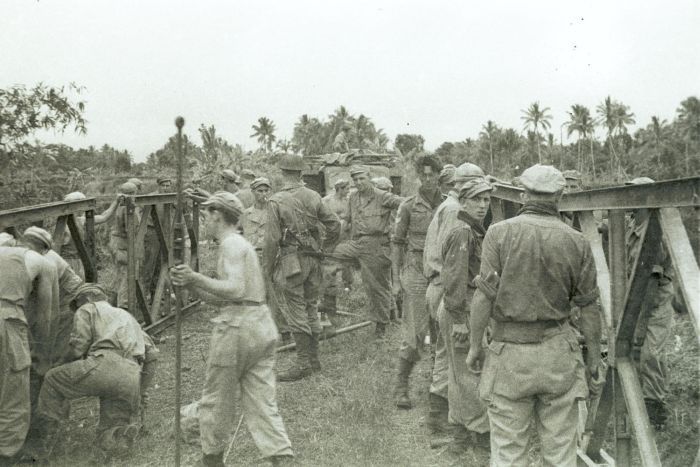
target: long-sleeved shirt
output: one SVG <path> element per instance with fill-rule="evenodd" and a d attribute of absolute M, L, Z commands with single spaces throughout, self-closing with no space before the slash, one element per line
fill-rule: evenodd
<path fill-rule="evenodd" d="M 440 246 L 444 241 L 445 234 L 451 231 L 462 223 L 457 217 L 461 207 L 458 198 L 457 192 L 453 190 L 449 192 L 446 198 L 437 209 L 431 221 L 426 234 L 425 247 L 423 256 L 424 276 L 432 282 L 439 281 L 443 265 Z"/>
<path fill-rule="evenodd" d="M 398 208 L 405 199 L 392 193 L 373 188 L 368 194 L 362 194 L 358 191 L 351 194 L 348 201 L 348 220 L 351 230 L 351 238 L 355 239 L 362 236 L 375 236 L 388 235 L 390 231 L 392 210 Z"/>
<path fill-rule="evenodd" d="M 95 355 L 101 350 L 115 351 L 127 359 L 141 360 L 145 355 L 145 343 L 142 329 L 134 317 L 126 311 L 112 306 L 106 300 L 82 305 L 76 312 L 70 339 L 70 345 L 73 351 L 73 356 L 78 358 L 88 355 Z"/>
<path fill-rule="evenodd" d="M 287 184 L 270 198 L 268 205 L 267 227 L 265 233 L 263 252 L 263 266 L 267 274 L 271 273 L 274 262 L 281 247 L 288 246 L 307 246 L 316 249 L 320 246 L 320 239 L 319 222 L 324 230 L 324 240 L 327 245 L 333 245 L 337 241 L 340 231 L 340 222 L 337 216 L 326 206 L 322 202 L 320 195 L 316 192 L 307 188 L 300 182 Z"/>
<path fill-rule="evenodd" d="M 256 251 L 261 251 L 263 247 L 268 213 L 267 209 L 259 209 L 254 206 L 252 206 L 244 210 L 242 220 L 243 234 L 245 239 L 254 247 Z"/>
<path fill-rule="evenodd" d="M 493 272 L 497 272 L 500 279 L 493 303 L 493 318 L 497 321 L 526 321 L 560 320 L 569 318 L 572 302 L 581 308 L 595 301 L 598 295 L 595 267 L 590 246 L 581 233 L 567 226 L 556 213 L 548 214 L 532 212 L 526 208 L 520 215 L 492 225 L 486 234 L 483 242 L 480 278 L 487 278 Z M 481 289 L 484 285 L 477 279 L 477 286 Z"/>
<path fill-rule="evenodd" d="M 426 235 L 435 210 L 427 200 L 419 193 L 406 199 L 399 207 L 394 226 L 392 241 L 398 245 L 405 245 L 409 251 L 416 252 L 423 252 L 425 247 Z"/>
<path fill-rule="evenodd" d="M 251 189 L 249 188 L 244 188 L 235 193 L 235 194 L 244 206 L 246 209 L 254 205 L 255 199 Z"/>
<path fill-rule="evenodd" d="M 458 215 L 461 225 L 454 227 L 451 231 L 447 232 L 443 242 L 440 246 L 443 263 L 441 280 L 444 292 L 444 304 L 446 311 L 450 313 L 455 323 L 466 324 L 468 316 L 468 308 L 476 288 L 474 281 L 475 277 L 479 274 L 481 258 L 481 246 L 485 232 L 481 223 L 470 217 L 465 211 L 460 211 Z"/>

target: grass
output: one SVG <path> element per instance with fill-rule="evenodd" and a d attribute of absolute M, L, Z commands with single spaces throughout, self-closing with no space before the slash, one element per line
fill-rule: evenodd
<path fill-rule="evenodd" d="M 404 411 L 394 408 L 392 396 L 400 337 L 399 325 L 389 325 L 386 342 L 375 344 L 371 326 L 320 343 L 323 372 L 295 383 L 278 383 L 277 390 L 279 407 L 296 455 L 296 464 L 306 466 L 439 466 L 454 465 L 444 450 L 430 450 L 426 425 L 428 390 L 430 382 L 430 360 L 424 360 L 417 365 L 411 379 L 413 410 Z M 667 429 L 658 435 L 657 442 L 664 466 L 691 465 L 698 449 L 698 348 L 693 326 L 687 315 L 678 315 L 668 349 L 671 394 L 670 399 L 671 415 Z M 147 466 L 174 465 L 174 331 L 170 329 L 160 336 L 161 361 L 147 413 L 146 433 L 127 454 L 104 465 L 119 466 Z M 200 311 L 187 318 L 183 327 L 182 400 L 184 405 L 198 399 L 201 391 L 210 330 L 209 320 L 215 313 L 203 306 Z M 64 443 L 52 465 L 83 466 L 102 464 L 94 458 L 94 430 L 99 410 L 95 400 L 84 399 L 74 401 Z M 228 465 L 259 465 L 258 452 L 243 422 L 227 462 Z M 348 312 L 361 313 L 365 306 L 364 293 L 354 291 L 340 303 Z M 182 465 L 196 465 L 201 455 L 198 444 L 182 444 Z M 284 368 L 293 362 L 294 352 L 278 353 L 277 368 Z M 484 459 L 462 458 L 458 465 L 483 465 Z M 342 325 L 357 322 L 360 318 L 342 318 Z M 108 270 L 101 278 L 109 278 Z"/>

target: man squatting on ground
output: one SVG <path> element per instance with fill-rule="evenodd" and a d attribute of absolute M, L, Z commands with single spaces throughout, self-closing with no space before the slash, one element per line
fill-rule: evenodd
<path fill-rule="evenodd" d="M 453 441 L 450 446 L 450 451 L 455 454 L 461 454 L 471 447 L 489 452 L 489 422 L 485 405 L 479 398 L 478 389 L 479 377 L 467 369 L 465 358 L 471 345 L 481 346 L 482 342 L 469 342 L 468 328 L 469 308 L 475 289 L 474 280 L 479 273 L 481 257 L 481 247 L 485 232 L 483 221 L 490 207 L 490 193 L 493 187 L 484 178 L 477 178 L 464 183 L 459 192 L 459 200 L 461 208 L 457 215 L 461 223 L 448 232 L 439 246 L 443 260 L 442 275 L 443 297 L 440 303 L 437 313 L 440 334 L 445 344 L 448 364 L 448 387 L 449 421 L 452 426 Z"/>
<path fill-rule="evenodd" d="M 43 455 L 49 457 L 59 438 L 60 423 L 68 419 L 71 400 L 88 396 L 98 397 L 100 401 L 100 415 L 97 430 L 99 447 L 110 453 L 121 453 L 132 444 L 140 428 L 140 395 L 147 389 L 144 384 L 150 384 L 153 377 L 153 367 L 158 352 L 149 336 L 143 331 L 134 317 L 126 311 L 108 304 L 105 290 L 97 284 L 87 283 L 79 287 L 71 304 L 75 312 L 68 353 L 61 360 L 69 362 L 58 366 L 47 372 L 39 394 L 37 415 L 40 419 L 39 426 L 44 443 Z M 142 365 L 147 377 L 142 380 Z"/>
<path fill-rule="evenodd" d="M 31 407 L 30 402 L 30 369 L 32 365 L 32 353 L 38 358 L 35 369 L 42 376 L 50 366 L 50 345 L 52 333 L 54 303 L 57 299 L 57 280 L 55 267 L 49 260 L 34 251 L 23 246 L 0 246 L 0 269 L 2 276 L 0 283 L 0 334 L 3 338 L 0 343 L 0 465 L 11 465 L 12 459 L 21 449 L 29 428 Z M 32 311 L 37 315 L 32 317 L 27 306 L 31 292 L 35 294 L 35 306 Z M 32 337 L 34 347 L 30 350 L 29 323 L 35 323 Z"/>
<path fill-rule="evenodd" d="M 361 166 L 354 166 L 349 170 L 357 191 L 349 195 L 348 223 L 350 230 L 350 240 L 339 243 L 333 252 L 333 259 L 351 262 L 359 262 L 361 271 L 362 280 L 368 299 L 369 318 L 375 323 L 375 336 L 380 339 L 384 338 L 386 325 L 389 323 L 392 299 L 391 292 L 391 266 L 389 236 L 391 225 L 391 212 L 400 205 L 404 198 L 378 189 L 372 185 L 368 170 Z"/>
<path fill-rule="evenodd" d="M 427 281 L 423 273 L 423 253 L 425 245 L 425 235 L 436 208 L 443 200 L 437 184 L 441 166 L 435 158 L 423 156 L 416 163 L 416 168 L 421 185 L 417 194 L 408 198 L 399 207 L 392 237 L 392 260 L 394 284 L 393 296 L 397 296 L 401 286 L 404 293 L 402 327 L 402 339 L 399 355 L 398 376 L 395 391 L 396 404 L 398 408 L 410 409 L 412 405 L 409 395 L 409 378 L 414 365 L 422 358 L 424 341 L 429 329 L 429 315 L 425 299 Z"/>
<path fill-rule="evenodd" d="M 435 330 L 435 359 L 432 371 L 432 379 L 429 396 L 429 412 L 428 425 L 432 435 L 431 448 L 451 441 L 451 436 L 442 436 L 450 433 L 448 418 L 449 407 L 448 402 L 448 371 L 447 352 L 444 339 L 438 329 L 437 310 L 443 295 L 443 287 L 441 277 L 443 258 L 440 246 L 449 232 L 463 224 L 457 217 L 461 207 L 459 200 L 459 191 L 464 184 L 471 180 L 485 177 L 482 169 L 472 163 L 464 163 L 455 170 L 453 180 L 454 185 L 436 211 L 427 230 L 423 258 L 423 266 L 424 274 L 428 281 L 426 292 L 426 302 Z M 444 184 L 449 185 L 450 180 L 444 180 Z"/>
<path fill-rule="evenodd" d="M 325 233 L 323 241 L 328 246 L 336 244 L 340 230 L 340 223 L 336 215 L 323 203 L 319 194 L 305 186 L 301 179 L 304 164 L 301 156 L 285 154 L 280 157 L 278 165 L 282 172 L 283 186 L 268 202 L 268 214 L 263 253 L 265 274 L 269 282 L 273 283 L 281 312 L 285 318 L 296 344 L 296 363 L 287 370 L 278 374 L 278 381 L 295 381 L 321 370 L 318 344 L 322 329 L 317 310 L 322 275 L 320 254 L 322 245 L 319 222 Z"/>
<path fill-rule="evenodd" d="M 235 408 L 239 401 L 246 423 L 255 443 L 263 457 L 275 464 L 294 454 L 276 403 L 274 368 L 277 330 L 270 312 L 265 303 L 265 286 L 255 250 L 237 231 L 239 220 L 244 208 L 236 196 L 226 192 L 218 192 L 203 203 L 206 229 L 219 243 L 219 254 L 216 279 L 195 272 L 185 263 L 171 269 L 172 285 L 190 288 L 209 303 L 220 308 L 220 314 L 212 320 L 214 326 L 211 339 L 204 386 L 199 408 L 199 417 L 203 462 L 207 466 L 223 466 L 223 458 L 236 417 Z"/>
<path fill-rule="evenodd" d="M 242 220 L 242 225 L 243 235 L 251 244 L 254 248 L 258 257 L 259 264 L 262 265 L 262 257 L 268 212 L 268 201 L 271 191 L 271 184 L 268 178 L 261 177 L 256 179 L 249 185 L 255 200 L 253 205 L 244 210 Z M 283 343 L 289 343 L 290 337 L 289 330 L 286 321 L 282 315 L 278 306 L 273 284 L 268 281 L 266 284 L 266 293 L 267 303 L 282 339 Z"/>
<path fill-rule="evenodd" d="M 479 386 L 481 398 L 487 401 L 491 435 L 491 465 L 528 466 L 529 429 L 533 419 L 541 441 L 544 464 L 555 466 L 576 466 L 577 401 L 588 396 L 587 375 L 590 383 L 598 377 L 601 329 L 595 267 L 590 246 L 582 234 L 567 226 L 559 215 L 557 204 L 565 184 L 563 175 L 555 167 L 538 165 L 524 171 L 520 180 L 526 191 L 522 195 L 524 205 L 519 215 L 491 226 L 483 240 L 481 265 L 471 306 L 470 327 L 470 343 L 480 343 L 490 319 L 492 324 L 492 340 L 488 348 Z M 585 365 L 574 329 L 570 326 L 571 302 L 581 308 L 580 328 L 588 348 Z M 480 345 L 471 345 L 467 358 L 467 366 L 478 373 L 482 349 Z"/>

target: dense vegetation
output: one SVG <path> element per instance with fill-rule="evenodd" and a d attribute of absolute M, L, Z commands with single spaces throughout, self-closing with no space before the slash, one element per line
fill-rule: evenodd
<path fill-rule="evenodd" d="M 700 98 L 691 96 L 681 101 L 671 122 L 657 115 L 631 134 L 630 127 L 638 123 L 632 110 L 626 105 L 608 96 L 593 110 L 577 103 L 565 110 L 567 117 L 557 136 L 551 131 L 552 110 L 536 101 L 522 111 L 523 129 L 503 127 L 489 119 L 476 134 L 459 141 L 445 141 L 433 152 L 445 163 L 474 162 L 497 176 L 506 178 L 514 176 L 524 168 L 536 162 L 553 164 L 564 169 L 576 168 L 583 173 L 588 185 L 617 183 L 629 177 L 649 174 L 656 179 L 670 179 L 696 174 L 700 169 Z M 86 103 L 81 99 L 85 91 L 76 84 L 55 88 L 40 84 L 34 87 L 16 86 L 0 90 L 0 162 L 3 168 L 0 178 L 0 209 L 60 199 L 64 193 L 87 185 L 96 194 L 112 190 L 114 184 L 128 175 L 145 177 L 173 170 L 176 153 L 176 140 L 172 137 L 148 156 L 145 163 L 133 163 L 133 154 L 107 145 L 78 149 L 59 144 L 46 144 L 30 139 L 40 129 L 85 133 L 89 124 L 83 117 Z M 252 136 L 260 147 L 247 152 L 241 144 L 230 143 L 218 135 L 214 125 L 199 126 L 196 137 L 185 135 L 190 177 L 205 184 L 211 183 L 221 168 L 268 170 L 280 150 L 312 155 L 356 149 L 396 153 L 408 161 L 424 151 L 424 137 L 418 134 L 398 134 L 391 145 L 386 134 L 368 116 L 352 114 L 344 105 L 325 118 L 303 115 L 295 123 L 290 140 L 278 137 L 276 123 L 264 116 L 251 126 Z M 111 185 L 90 186 L 89 181 L 115 179 Z M 564 145 L 564 132 L 576 141 Z"/>

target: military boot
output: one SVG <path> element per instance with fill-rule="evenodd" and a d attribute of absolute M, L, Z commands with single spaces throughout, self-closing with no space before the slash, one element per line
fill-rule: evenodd
<path fill-rule="evenodd" d="M 399 366 L 396 386 L 394 394 L 397 408 L 408 409 L 412 408 L 412 404 L 409 395 L 409 377 L 415 363 L 404 358 L 399 358 Z"/>
<path fill-rule="evenodd" d="M 447 448 L 450 453 L 451 454 L 458 457 L 466 453 L 469 447 L 473 442 L 473 433 L 465 428 L 462 424 L 451 426 L 452 438 Z"/>
<path fill-rule="evenodd" d="M 321 365 L 319 357 L 319 334 L 313 332 L 310 340 L 309 351 L 309 360 L 311 368 L 313 372 L 317 372 L 321 371 Z"/>
<path fill-rule="evenodd" d="M 311 364 L 309 359 L 311 342 L 311 336 L 304 333 L 295 333 L 293 334 L 296 345 L 296 353 L 297 361 L 295 365 L 277 375 L 277 380 L 281 382 L 289 382 L 299 380 L 312 374 Z"/>
<path fill-rule="evenodd" d="M 441 447 L 450 443 L 452 439 L 452 428 L 448 421 L 449 405 L 447 399 L 435 394 L 429 393 L 429 406 L 428 421 L 427 425 L 430 433 L 430 445 L 433 449 Z"/>

